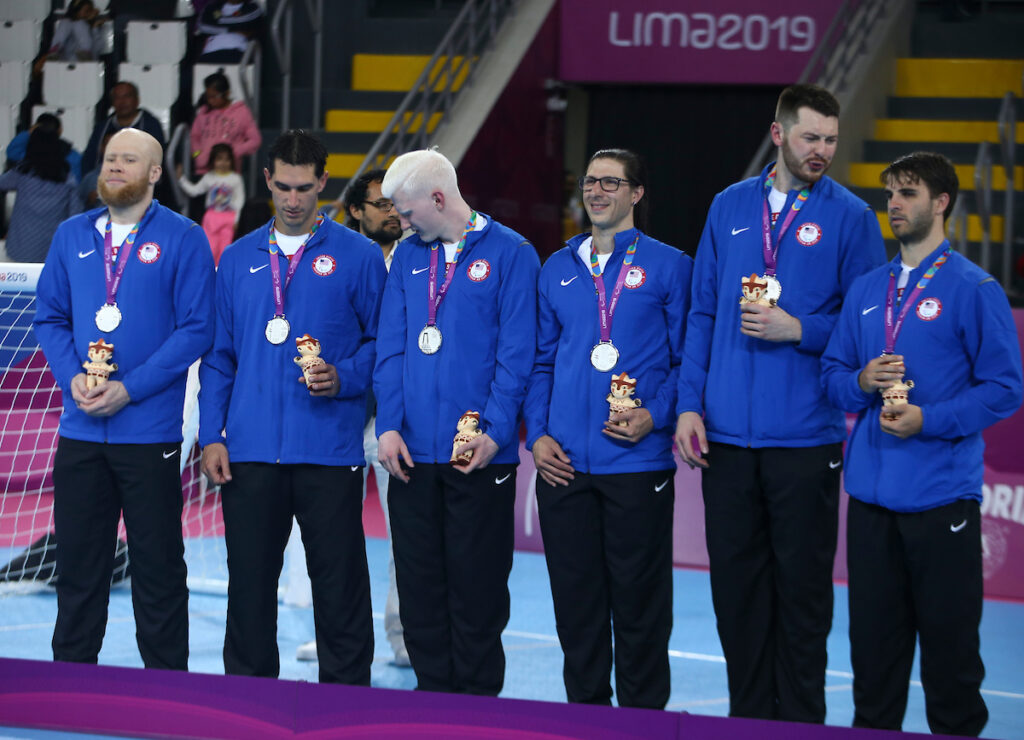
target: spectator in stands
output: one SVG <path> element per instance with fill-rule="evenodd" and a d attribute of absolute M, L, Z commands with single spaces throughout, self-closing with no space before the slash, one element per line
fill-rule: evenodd
<path fill-rule="evenodd" d="M 195 174 L 203 175 L 209 170 L 212 146 L 217 143 L 228 143 L 234 153 L 236 171 L 241 171 L 241 159 L 255 153 L 261 144 L 261 135 L 251 112 L 243 101 L 232 101 L 229 81 L 223 73 L 215 72 L 204 79 L 205 92 L 201 100 L 191 130 L 191 147 Z"/>
<path fill-rule="evenodd" d="M 51 240 L 59 224 L 64 220 L 82 210 L 82 205 L 76 189 L 77 182 L 66 160 L 66 148 L 52 127 L 37 125 L 29 136 L 24 159 L 14 168 L 0 175 L 0 191 L 17 191 L 7 236 L 6 250 L 10 260 L 17 262 L 44 262 Z"/>
<path fill-rule="evenodd" d="M 200 13 L 197 23 L 197 35 L 206 36 L 198 59 L 199 63 L 234 64 L 240 62 L 250 39 L 258 38 L 263 29 L 264 19 L 264 10 L 260 4 L 251 0 L 240 2 L 231 2 L 227 0 L 217 0 L 206 5 Z"/>
<path fill-rule="evenodd" d="M 45 128 L 56 133 L 59 138 L 63 132 L 62 120 L 56 115 L 51 113 L 41 113 L 32 127 L 18 133 L 8 145 L 6 150 L 8 168 L 19 163 L 24 157 L 31 132 L 37 128 Z M 65 158 L 73 174 L 77 179 L 81 179 L 82 173 L 82 155 L 72 148 L 71 142 L 60 138 L 60 146 L 66 150 Z"/>
<path fill-rule="evenodd" d="M 229 573 L 224 665 L 227 674 L 276 677 L 280 671 L 277 631 L 278 584 L 293 517 L 297 518 L 306 547 L 318 647 L 320 681 L 369 685 L 373 648 L 372 612 L 362 519 L 362 414 L 372 370 L 380 300 L 386 273 L 379 249 L 367 239 L 317 213 L 317 198 L 327 182 L 326 150 L 314 136 L 295 130 L 283 133 L 270 149 L 265 177 L 277 214 L 265 227 L 248 234 L 225 251 L 216 278 L 216 342 L 200 366 L 200 437 L 203 471 L 214 485 L 223 485 L 222 504 Z M 299 368 L 294 360 L 297 346 L 304 356 L 313 343 L 321 361 Z"/>
<path fill-rule="evenodd" d="M 130 81 L 123 80 L 116 83 L 110 90 L 109 97 L 113 113 L 101 122 L 97 124 L 92 133 L 83 155 L 86 169 L 91 169 L 101 163 L 99 145 L 105 135 L 115 133 L 124 128 L 135 128 L 145 131 L 154 137 L 163 149 L 165 145 L 164 131 L 160 122 L 152 113 L 140 106 L 140 97 L 138 87 Z"/>
<path fill-rule="evenodd" d="M 99 28 L 109 20 L 106 16 L 102 16 L 91 0 L 73 0 L 68 4 L 64 17 L 55 24 L 53 39 L 47 52 L 36 59 L 34 70 L 38 73 L 42 71 L 42 66 L 48 61 L 54 60 L 68 62 L 97 60 L 104 51 L 104 44 Z"/>
<path fill-rule="evenodd" d="M 386 171 L 377 168 L 363 174 L 348 186 L 341 200 L 347 217 L 346 225 L 374 241 L 382 250 L 386 268 L 390 270 L 395 249 L 402 234 L 399 217 L 391 200 L 381 196 L 380 186 Z M 410 665 L 408 653 L 405 647 L 400 616 L 387 498 L 389 476 L 378 458 L 378 446 L 375 432 L 376 414 L 376 402 L 371 388 L 368 392 L 363 438 L 363 447 L 366 466 L 363 476 L 363 494 L 365 499 L 368 469 L 373 466 L 378 495 L 385 521 L 389 555 L 388 561 L 389 587 L 385 605 L 384 622 L 386 635 L 394 653 L 394 664 L 403 667 Z M 316 660 L 316 643 L 301 644 L 296 654 L 299 660 Z"/>
<path fill-rule="evenodd" d="M 206 208 L 202 221 L 202 226 L 209 240 L 215 263 L 219 264 L 220 256 L 223 251 L 234 239 L 235 227 L 245 200 L 245 188 L 241 177 L 235 170 L 234 155 L 230 146 L 224 143 L 214 144 L 211 150 L 213 169 L 205 174 L 197 183 L 193 183 L 179 173 L 179 185 L 190 197 L 206 194 Z"/>
<path fill-rule="evenodd" d="M 854 281 L 822 359 L 822 379 L 829 399 L 836 407 L 858 415 L 846 446 L 845 487 L 850 496 L 847 523 L 850 635 L 855 727 L 899 730 L 903 722 L 916 644 L 920 643 L 920 670 L 928 725 L 935 734 L 979 736 L 989 716 L 980 688 L 985 672 L 978 646 L 983 597 L 982 503 L 984 430 L 1019 409 L 1022 401 L 1021 354 L 1015 324 L 1005 292 L 994 278 L 954 250 L 945 236 L 944 222 L 952 211 L 960 185 L 953 164 L 943 155 L 920 151 L 897 159 L 882 172 L 890 227 L 901 245 L 897 257 Z"/>
<path fill-rule="evenodd" d="M 83 204 L 86 209 L 94 207 L 99 204 L 98 183 L 98 179 L 102 169 L 102 156 L 107 144 L 114 134 L 112 133 L 106 133 L 103 138 L 100 149 L 101 163 L 84 175 L 77 189 L 80 198 Z"/>
<path fill-rule="evenodd" d="M 103 641 L 118 522 L 123 511 L 131 560 L 132 591 L 138 647 L 145 667 L 186 670 L 188 657 L 188 598 L 181 519 L 183 502 L 179 464 L 186 376 L 189 366 L 209 348 L 213 337 L 213 262 L 205 235 L 197 225 L 153 201 L 153 188 L 160 175 L 162 153 L 156 140 L 145 132 L 125 128 L 108 142 L 98 189 L 107 206 L 66 220 L 57 230 L 38 283 L 35 333 L 64 397 L 53 473 L 55 530 L 57 538 L 57 615 L 52 644 L 54 660 L 95 664 Z M 81 365 L 98 338 L 112 344 L 115 367 L 106 382 L 90 388 Z"/>
<path fill-rule="evenodd" d="M 382 303 L 374 378 L 380 460 L 389 474 L 389 508 L 405 642 L 420 690 L 497 695 L 503 686 L 506 662 L 500 636 L 509 618 L 508 578 L 512 563 L 514 506 L 520 410 L 534 359 L 536 336 L 536 287 L 540 264 L 534 247 L 520 235 L 470 207 L 460 193 L 453 164 L 438 151 L 424 150 L 400 155 L 389 168 L 381 186 L 382 198 L 392 198 L 402 226 L 416 230 L 396 251 Z M 479 435 L 458 446 L 458 455 L 470 453 L 467 466 L 450 464 L 460 419 L 469 411 L 476 411 Z"/>

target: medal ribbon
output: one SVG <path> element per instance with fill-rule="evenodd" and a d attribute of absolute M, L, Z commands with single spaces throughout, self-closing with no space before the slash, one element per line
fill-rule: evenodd
<path fill-rule="evenodd" d="M 108 213 L 104 234 L 104 265 L 106 288 L 106 305 L 114 305 L 117 292 L 141 222 L 135 224 L 119 249 L 118 261 L 116 271 L 113 268 L 113 252 L 111 219 Z"/>
<path fill-rule="evenodd" d="M 772 236 L 771 215 L 767 197 L 773 186 L 776 178 L 777 168 L 773 167 L 765 181 L 762 219 L 763 251 L 766 275 L 774 276 L 776 271 L 778 249 L 784 234 L 808 198 L 811 190 L 806 187 L 801 190 L 792 204 L 791 208 L 777 230 L 777 239 L 773 242 Z"/>
<path fill-rule="evenodd" d="M 611 328 L 614 312 L 622 291 L 626 274 L 633 261 L 641 231 L 636 230 L 634 239 L 627 249 L 612 294 L 610 304 L 607 300 L 605 285 L 596 249 L 592 241 L 590 255 L 591 269 L 598 297 L 598 304 L 600 327 L 600 339 L 602 343 L 610 342 Z"/>
<path fill-rule="evenodd" d="M 306 245 L 324 222 L 324 214 L 319 214 L 311 230 L 296 252 L 291 257 L 283 284 L 279 264 L 279 251 L 273 220 L 269 228 L 269 240 L 270 266 L 272 278 L 273 294 L 275 306 L 275 318 L 284 316 L 284 292 L 297 269 Z"/>
<path fill-rule="evenodd" d="M 436 314 L 450 286 L 455 274 L 455 269 L 448 270 L 443 284 L 438 289 L 436 282 L 438 267 L 438 253 L 440 242 L 436 240 L 431 246 L 429 277 L 428 282 L 428 317 L 427 326 L 436 326 Z M 461 238 L 456 248 L 453 264 L 457 263 L 460 255 L 464 248 L 469 233 L 475 229 L 477 213 L 472 211 Z"/>
<path fill-rule="evenodd" d="M 901 300 L 902 307 L 897 317 L 893 317 L 896 289 L 896 273 L 891 269 L 886 303 L 885 318 L 885 349 L 883 354 L 894 354 L 895 343 L 902 327 L 904 319 L 921 292 L 947 260 L 952 250 L 948 240 L 944 242 L 945 248 L 919 280 L 910 295 Z"/>

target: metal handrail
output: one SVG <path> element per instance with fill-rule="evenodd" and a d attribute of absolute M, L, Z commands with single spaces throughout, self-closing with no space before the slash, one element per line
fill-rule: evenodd
<path fill-rule="evenodd" d="M 991 221 L 993 194 L 992 183 L 992 159 L 989 142 L 981 142 L 978 148 L 974 170 L 974 186 L 976 205 L 982 232 L 981 250 L 979 257 L 979 265 L 986 271 L 991 271 Z"/>
<path fill-rule="evenodd" d="M 965 254 L 967 245 L 968 225 L 968 210 L 964 198 L 959 198 L 954 206 L 953 210 L 947 220 L 946 227 L 947 237 L 954 249 L 962 254 Z"/>
<path fill-rule="evenodd" d="M 384 167 L 392 157 L 410 150 L 428 148 L 434 134 L 429 130 L 431 121 L 435 114 L 449 111 L 473 74 L 476 60 L 497 34 L 502 19 L 516 4 L 516 0 L 467 0 L 416 81 L 349 181 L 353 181 L 370 168 Z M 461 90 L 455 90 L 457 81 Z"/>
<path fill-rule="evenodd" d="M 885 0 L 864 0 L 860 2 L 845 0 L 832 20 L 796 83 L 812 82 L 826 88 L 838 96 L 846 89 L 855 61 L 867 51 L 867 47 L 877 24 L 884 15 L 887 7 Z M 757 175 L 770 159 L 773 146 L 770 132 L 764 138 L 744 172 L 743 179 Z"/>
<path fill-rule="evenodd" d="M 292 74 L 293 41 L 294 37 L 293 28 L 294 9 L 291 0 L 280 0 L 271 19 L 269 36 L 276 53 L 282 76 L 281 130 L 290 129 L 290 106 Z M 313 65 L 311 121 L 310 128 L 316 129 L 321 127 L 321 108 L 323 29 L 323 0 L 305 0 L 303 4 L 308 14 L 313 36 Z"/>
<path fill-rule="evenodd" d="M 190 130 L 188 125 L 180 122 L 175 128 L 166 149 L 164 157 L 168 176 L 179 210 L 184 208 L 188 201 L 187 197 L 179 185 L 176 169 L 177 164 L 182 164 L 184 176 L 190 178 L 192 171 L 191 165 L 192 161 L 189 140 Z M 176 162 L 175 153 L 180 150 L 180 156 Z"/>
<path fill-rule="evenodd" d="M 1009 293 L 1011 283 L 1014 234 L 1015 169 L 1016 125 L 1015 107 L 1016 97 L 1013 92 L 1007 91 L 1003 97 L 998 119 L 998 131 L 1001 157 L 1006 179 L 1004 198 L 1003 249 L 1001 268 L 1002 270 L 1001 283 L 1004 289 Z"/>

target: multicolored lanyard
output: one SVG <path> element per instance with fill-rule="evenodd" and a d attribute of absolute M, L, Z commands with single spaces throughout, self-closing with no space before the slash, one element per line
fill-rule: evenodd
<path fill-rule="evenodd" d="M 114 305 L 117 292 L 130 254 L 139 229 L 141 221 L 134 225 L 119 249 L 116 272 L 113 267 L 112 223 L 109 213 L 104 232 L 104 264 L 106 288 L 106 305 Z"/>
<path fill-rule="evenodd" d="M 640 234 L 640 230 L 635 230 L 636 232 L 633 240 L 627 249 L 612 294 L 611 303 L 607 301 L 605 285 L 596 249 L 592 241 L 590 255 L 591 269 L 598 296 L 598 302 L 601 342 L 609 342 L 614 312 L 622 291 L 626 274 L 634 258 Z"/>
<path fill-rule="evenodd" d="M 762 219 L 763 251 L 765 267 L 765 274 L 774 276 L 776 271 L 778 249 L 784 234 L 810 195 L 810 188 L 806 187 L 801 190 L 792 204 L 791 208 L 777 230 L 777 236 L 773 244 L 771 220 L 771 214 L 768 202 L 768 196 L 775 182 L 778 167 L 774 167 L 765 180 Z"/>
<path fill-rule="evenodd" d="M 921 292 L 947 260 L 953 250 L 947 241 L 942 242 L 947 246 L 919 280 L 912 292 L 901 301 L 902 307 L 897 317 L 893 318 L 896 289 L 896 278 L 895 271 L 891 269 L 886 303 L 885 318 L 885 348 L 883 354 L 894 354 L 895 344 L 908 311 Z"/>
<path fill-rule="evenodd" d="M 273 294 L 275 306 L 275 317 L 284 316 L 284 292 L 297 269 L 306 245 L 323 223 L 325 218 L 321 213 L 317 218 L 311 230 L 302 243 L 290 259 L 283 285 L 282 284 L 279 262 L 279 250 L 274 227 L 275 221 L 271 221 L 269 228 L 269 241 L 270 264 L 272 278 Z"/>
<path fill-rule="evenodd" d="M 454 277 L 455 268 L 448 270 L 443 284 L 438 289 L 436 282 L 438 267 L 438 253 L 440 242 L 436 240 L 431 246 L 429 278 L 428 283 L 428 317 L 427 326 L 436 326 L 436 314 L 447 292 Z M 476 211 L 471 211 L 470 217 L 466 225 L 461 238 L 456 248 L 453 263 L 457 263 L 460 255 L 464 248 L 468 235 L 475 227 L 477 216 Z"/>

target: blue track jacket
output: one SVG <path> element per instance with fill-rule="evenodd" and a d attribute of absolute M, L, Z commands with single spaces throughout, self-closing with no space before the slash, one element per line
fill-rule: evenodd
<path fill-rule="evenodd" d="M 885 310 L 890 271 L 899 276 L 901 269 L 900 257 L 860 278 L 849 291 L 838 325 L 822 358 L 824 387 L 835 406 L 859 414 L 846 448 L 845 489 L 862 501 L 904 513 L 936 508 L 962 498 L 982 499 L 984 428 L 1012 414 L 1023 400 L 1021 355 L 1016 329 L 1005 293 L 992 277 L 958 253 L 953 253 L 920 294 L 905 318 L 894 349 L 905 358 L 906 379 L 914 381 L 909 403 L 922 407 L 923 431 L 904 440 L 882 431 L 879 423 L 882 401 L 880 392 L 863 393 L 857 379 L 864 366 L 885 348 Z M 909 294 L 946 245 L 942 245 L 911 272 L 904 294 Z"/>
<path fill-rule="evenodd" d="M 225 442 L 231 461 L 364 466 L 362 437 L 365 403 L 375 357 L 375 341 L 380 303 L 386 272 L 380 248 L 360 233 L 327 219 L 305 246 L 299 265 L 285 292 L 284 313 L 292 329 L 286 342 L 273 346 L 265 337 L 265 327 L 275 313 L 268 246 L 269 223 L 235 242 L 224 252 L 218 268 L 216 298 L 217 322 L 215 344 L 200 366 L 200 445 Z M 307 333 L 321 342 L 321 358 L 336 367 L 341 387 L 335 397 L 312 397 L 300 379 L 302 371 L 293 360 L 298 356 L 295 339 Z M 280 254 L 282 284 L 290 261 Z"/>
<path fill-rule="evenodd" d="M 112 333 L 100 332 L 95 323 L 95 313 L 105 302 L 104 239 L 94 225 L 106 208 L 94 209 L 64 221 L 56 231 L 37 287 L 36 335 L 64 397 L 59 433 L 66 438 L 94 442 L 146 444 L 181 441 L 187 368 L 210 347 L 213 337 L 213 260 L 207 239 L 200 226 L 153 200 L 142 220 L 115 299 L 123 319 Z M 83 370 L 89 343 L 101 338 L 115 345 L 112 361 L 119 367 L 109 378 L 123 383 L 132 401 L 112 417 L 92 418 L 77 408 L 70 392 L 71 379 Z"/>
<path fill-rule="evenodd" d="M 877 218 L 868 205 L 828 177 L 822 177 L 784 235 L 778 250 L 777 276 L 783 289 L 778 305 L 802 322 L 802 340 L 799 344 L 767 342 L 740 333 L 741 278 L 765 271 L 762 242 L 762 214 L 765 180 L 774 165 L 770 164 L 759 176 L 737 183 L 718 194 L 712 203 L 697 252 L 683 360 L 680 372 L 677 412 L 703 412 L 708 440 L 746 447 L 810 447 L 841 441 L 845 434 L 843 413 L 829 404 L 820 383 L 820 357 L 838 317 L 844 296 L 856 278 L 885 262 L 885 250 Z M 778 219 L 781 224 L 798 193 L 792 190 Z"/>
<path fill-rule="evenodd" d="M 524 408 L 529 448 L 542 435 L 550 435 L 558 442 L 577 471 L 595 474 L 617 474 L 676 468 L 672 450 L 678 372 L 681 359 L 693 261 L 682 252 L 642 234 L 631 267 L 644 277 L 638 286 L 625 285 L 613 317 L 611 339 L 620 354 L 617 366 L 608 372 L 598 372 L 589 361 L 592 348 L 600 339 L 598 301 L 590 265 L 581 260 L 577 250 L 588 234 L 580 234 L 547 260 L 541 272 L 538 290 L 538 350 Z M 635 445 L 611 439 L 601 431 L 608 416 L 611 375 L 624 371 L 638 380 L 635 396 L 651 414 L 655 429 Z M 637 231 L 632 229 L 615 235 L 615 247 L 603 274 L 609 302 L 626 252 Z"/>
<path fill-rule="evenodd" d="M 480 427 L 500 447 L 492 463 L 518 463 L 518 432 L 520 413 L 534 359 L 536 336 L 536 288 L 540 262 L 532 245 L 517 233 L 487 217 L 486 227 L 469 233 L 448 292 L 437 313 L 436 323 L 443 335 L 439 352 L 428 356 L 418 349 L 418 336 L 427 322 L 430 245 L 414 235 L 405 240 L 396 252 L 384 291 L 373 389 L 377 400 L 376 435 L 392 430 L 400 431 L 414 462 L 447 463 L 450 458 L 457 422 L 468 409 L 481 412 Z M 438 287 L 444 280 L 444 251 L 439 247 Z"/>

